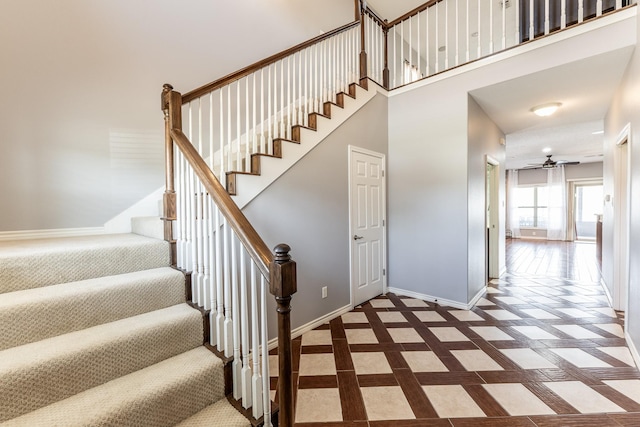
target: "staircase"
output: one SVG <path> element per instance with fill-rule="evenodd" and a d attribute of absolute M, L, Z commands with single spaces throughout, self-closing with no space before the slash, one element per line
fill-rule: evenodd
<path fill-rule="evenodd" d="M 200 426 L 251 426 L 250 422 L 231 406 L 226 397 L 223 360 L 204 347 L 203 315 L 185 302 L 185 275 L 169 266 L 170 258 L 169 244 L 165 241 L 136 234 L 121 234 L 64 238 L 0 242 L 0 422 L 4 426 Z M 147 221 L 140 221 L 134 227 L 157 234 L 157 224 L 149 226 Z"/>

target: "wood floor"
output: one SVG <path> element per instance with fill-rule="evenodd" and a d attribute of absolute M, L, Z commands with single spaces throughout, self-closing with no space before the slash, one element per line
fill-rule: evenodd
<path fill-rule="evenodd" d="M 507 249 L 507 274 L 489 284 L 486 293 L 472 310 L 460 310 L 394 294 L 378 297 L 294 340 L 293 361 L 296 407 L 296 427 L 324 427 L 513 426 L 517 427 L 580 426 L 607 427 L 640 426 L 640 376 L 624 338 L 622 314 L 611 309 L 600 285 L 594 245 L 519 241 L 511 241 Z M 271 379 L 273 399 L 276 393 L 277 377 Z M 273 367 L 278 366 L 275 352 L 269 359 Z"/>

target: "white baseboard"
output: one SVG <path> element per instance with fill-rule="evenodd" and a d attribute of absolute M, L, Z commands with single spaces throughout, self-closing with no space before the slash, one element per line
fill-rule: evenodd
<path fill-rule="evenodd" d="M 31 239 L 57 238 L 62 237 L 70 237 L 105 234 L 104 227 L 86 227 L 84 228 L 50 229 L 46 230 L 28 230 L 14 231 L 0 232 L 0 241 L 22 240 Z"/>
<path fill-rule="evenodd" d="M 302 335 L 307 332 L 312 330 L 323 324 L 327 323 L 343 314 L 347 313 L 353 309 L 353 306 L 347 305 L 312 321 L 292 330 L 292 340 Z M 277 336 L 269 341 L 269 350 L 277 347 Z"/>
<path fill-rule="evenodd" d="M 607 286 L 606 283 L 603 278 L 601 278 L 600 283 L 601 286 L 608 300 L 610 307 L 613 307 L 613 299 Z"/>
<path fill-rule="evenodd" d="M 625 330 L 625 334 L 626 342 L 637 367 L 640 367 L 640 355 L 637 348 L 635 344 L 628 333 Z"/>
<path fill-rule="evenodd" d="M 475 296 L 471 299 L 467 305 L 466 311 L 467 310 L 469 310 L 474 307 L 480 298 L 485 294 L 486 290 L 486 286 L 484 286 L 477 292 Z"/>
<path fill-rule="evenodd" d="M 399 295 L 406 296 L 423 300 L 441 305 L 467 310 L 472 307 L 467 304 L 455 301 L 445 299 L 415 292 L 392 287 L 389 287 L 387 291 Z"/>

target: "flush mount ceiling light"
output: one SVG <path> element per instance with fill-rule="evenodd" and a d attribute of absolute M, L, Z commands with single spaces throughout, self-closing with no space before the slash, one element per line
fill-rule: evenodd
<path fill-rule="evenodd" d="M 551 152 L 551 148 L 550 147 L 546 147 L 542 149 L 542 151 L 543 153 L 547 153 Z"/>
<path fill-rule="evenodd" d="M 536 106 L 531 109 L 532 112 L 537 115 L 541 117 L 549 116 L 553 114 L 562 104 L 558 102 L 551 102 L 553 103 L 549 103 Z"/>

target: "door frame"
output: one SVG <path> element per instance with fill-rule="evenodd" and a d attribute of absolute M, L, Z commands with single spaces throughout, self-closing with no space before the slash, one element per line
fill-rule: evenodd
<path fill-rule="evenodd" d="M 485 231 L 486 229 L 486 212 L 489 211 L 489 223 L 493 226 L 489 230 L 488 242 L 485 242 L 489 249 L 488 253 L 489 259 L 484 261 L 488 268 L 488 273 L 489 279 L 500 278 L 499 242 L 500 220 L 499 198 L 500 164 L 498 160 L 486 154 L 485 159 L 485 168 L 488 163 L 493 166 L 490 179 L 485 171 Z M 486 189 L 490 184 L 490 199 L 488 207 Z"/>
<path fill-rule="evenodd" d="M 631 182 L 630 178 L 631 154 L 631 134 L 630 123 L 626 124 L 616 139 L 616 149 L 614 153 L 614 166 L 618 165 L 620 161 L 626 162 L 626 173 L 623 177 L 622 168 L 617 167 L 614 173 L 614 192 L 613 207 L 614 211 L 613 226 L 613 273 L 614 277 L 613 292 L 613 309 L 628 311 L 629 280 L 630 270 L 629 243 L 630 219 L 630 206 Z M 621 158 L 622 153 L 617 149 L 621 150 L 626 144 L 626 158 Z M 626 201 L 624 210 L 622 206 L 622 200 Z M 625 316 L 625 328 L 627 320 L 628 316 Z"/>
<path fill-rule="evenodd" d="M 387 207 L 386 184 L 386 154 L 377 152 L 349 144 L 348 147 L 348 215 L 349 233 L 347 237 L 348 241 L 349 255 L 350 300 L 351 309 L 355 307 L 354 301 L 355 295 L 355 279 L 353 273 L 354 260 L 352 246 L 353 227 L 352 196 L 352 170 L 351 166 L 353 153 L 359 153 L 372 156 L 381 159 L 382 165 L 382 200 L 383 204 L 382 215 L 383 224 L 382 263 L 383 272 L 382 279 L 383 285 L 382 294 L 384 295 L 388 292 L 387 269 Z"/>

